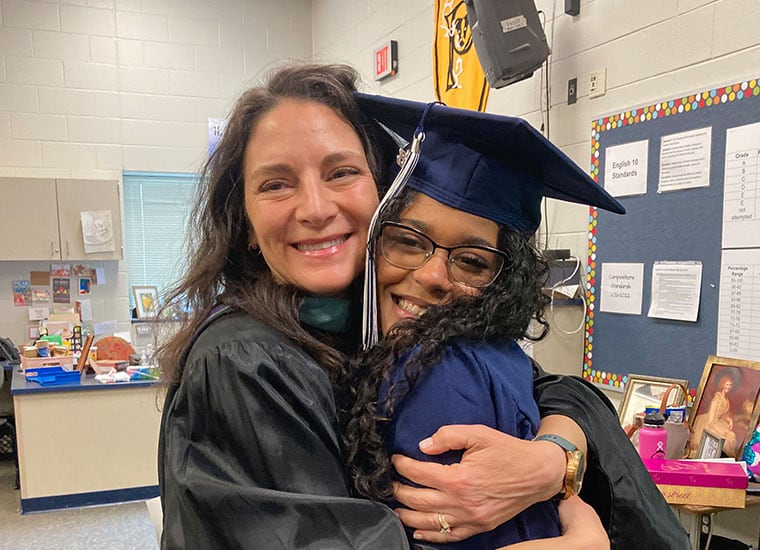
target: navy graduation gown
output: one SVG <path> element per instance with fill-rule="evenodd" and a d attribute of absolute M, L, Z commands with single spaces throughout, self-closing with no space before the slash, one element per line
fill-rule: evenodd
<path fill-rule="evenodd" d="M 424 455 L 418 448 L 419 441 L 430 436 L 441 426 L 452 424 L 482 424 L 523 439 L 533 439 L 539 423 L 539 411 L 533 396 L 533 380 L 530 360 L 513 340 L 493 344 L 456 341 L 447 346 L 439 363 L 432 368 L 425 369 L 411 391 L 395 409 L 384 435 L 389 454 L 400 453 L 416 459 L 451 464 L 461 460 L 462 451 L 453 451 L 437 456 Z M 558 536 L 560 532 L 556 505 L 550 501 L 536 504 L 492 531 L 474 536 L 464 541 L 441 546 L 448 549 L 471 549 L 494 548 L 521 541 Z M 405 386 L 403 368 L 398 367 L 391 374 L 391 382 Z M 380 390 L 380 404 L 388 393 L 388 383 L 383 383 Z"/>

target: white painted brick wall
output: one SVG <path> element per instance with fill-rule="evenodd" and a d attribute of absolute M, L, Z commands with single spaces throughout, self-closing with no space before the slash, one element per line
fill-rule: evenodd
<path fill-rule="evenodd" d="M 60 30 L 65 33 L 71 33 L 85 35 L 111 37 L 115 35 L 116 23 L 113 9 L 104 9 L 89 7 L 71 6 L 62 4 L 60 7 Z"/>
<path fill-rule="evenodd" d="M 37 88 L 33 86 L 28 86 L 8 84 L 0 84 L 0 111 L 4 111 L 8 116 L 12 113 L 25 112 L 35 113 L 39 111 L 37 96 Z"/>
<path fill-rule="evenodd" d="M 41 58 L 63 59 L 64 60 L 80 62 L 87 62 L 90 58 L 90 46 L 89 39 L 86 35 L 64 34 L 60 32 L 44 31 L 34 31 L 32 34 L 34 55 Z"/>
<path fill-rule="evenodd" d="M 144 66 L 144 42 L 137 40 L 133 40 L 120 38 L 116 40 L 117 54 L 117 62 L 122 67 L 133 66 L 140 67 Z"/>
<path fill-rule="evenodd" d="M 108 63 L 117 64 L 117 43 L 115 38 L 109 37 L 103 37 L 91 36 L 89 38 L 90 50 L 90 58 L 92 62 L 99 63 Z"/>
<path fill-rule="evenodd" d="M 122 134 L 121 127 L 121 120 L 117 118 L 93 117 L 86 117 L 68 116 L 68 131 L 70 140 L 77 142 L 111 144 L 116 145 L 121 143 Z"/>
<path fill-rule="evenodd" d="M 182 44 L 189 44 L 209 46 L 217 45 L 219 41 L 219 34 L 218 23 L 211 21 L 205 21 L 190 19 L 174 19 L 169 22 L 169 38 L 172 42 Z"/>
<path fill-rule="evenodd" d="M 21 0 L 4 0 L 2 3 L 2 13 L 3 25 L 7 27 L 12 27 L 32 29 L 51 30 L 56 31 L 60 30 L 60 25 L 58 5 L 54 3 L 40 2 Z"/>
<path fill-rule="evenodd" d="M 243 51 L 233 48 L 227 48 L 216 46 L 198 46 L 193 48 L 194 56 L 194 69 L 201 72 L 212 72 L 217 71 L 237 75 L 242 75 L 244 71 L 243 55 Z M 311 45 L 309 42 L 309 49 Z"/>
<path fill-rule="evenodd" d="M 6 112 L 4 113 L 0 112 L 0 139 L 6 138 L 10 138 L 11 133 L 10 118 L 10 113 Z M 0 96 L 2 93 L 2 89 L 0 89 Z"/>
<path fill-rule="evenodd" d="M 40 86 L 63 86 L 64 80 L 63 62 L 59 60 L 11 56 L 4 56 L 6 79 L 7 83 L 26 84 L 30 84 Z"/>
<path fill-rule="evenodd" d="M 10 55 L 31 57 L 33 55 L 32 38 L 32 31 L 25 29 L 20 29 L 9 27 L 2 27 L 0 30 L 0 50 L 4 56 Z"/>
<path fill-rule="evenodd" d="M 116 66 L 111 64 L 86 63 L 70 61 L 64 61 L 64 75 L 65 85 L 67 88 L 90 89 L 94 89 L 110 91 L 117 91 L 119 88 L 119 74 Z"/>
<path fill-rule="evenodd" d="M 2 153 L 3 165 L 10 167 L 27 167 L 42 166 L 41 143 L 11 139 L 0 140 L 0 150 Z M 5 175 L 11 175 L 6 172 Z"/>
<path fill-rule="evenodd" d="M 149 0 L 0 0 L 0 176 L 102 179 L 120 179 L 122 170 L 189 172 L 199 169 L 205 156 L 208 118 L 224 117 L 234 98 L 261 69 L 287 56 L 306 60 L 312 56 L 311 8 L 309 0 Z M 128 327 L 128 292 L 124 262 L 103 262 L 109 274 L 109 284 L 93 290 L 93 311 L 100 320 L 116 319 L 124 330 Z M 46 265 L 0 261 L 0 318 L 0 333 L 23 342 L 26 332 L 26 309 L 12 307 L 9 282 L 32 269 L 45 269 Z"/>
<path fill-rule="evenodd" d="M 168 41 L 168 21 L 166 17 L 141 13 L 122 12 L 116 11 L 116 36 L 120 38 L 127 38 L 139 40 L 164 42 Z"/>
<path fill-rule="evenodd" d="M 220 96 L 220 75 L 216 73 L 208 73 L 185 71 L 170 71 L 170 87 L 172 95 L 177 96 L 214 98 Z"/>
<path fill-rule="evenodd" d="M 59 115 L 52 115 L 29 113 L 11 113 L 11 134 L 14 139 L 27 140 L 54 141 L 65 141 L 67 133 L 66 124 L 66 117 Z"/>
<path fill-rule="evenodd" d="M 143 54 L 145 67 L 187 70 L 193 70 L 194 66 L 194 51 L 186 45 L 182 44 L 172 44 L 148 42 L 144 44 Z"/>

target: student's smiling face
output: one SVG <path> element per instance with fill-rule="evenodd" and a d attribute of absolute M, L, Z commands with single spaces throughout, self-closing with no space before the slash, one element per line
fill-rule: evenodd
<path fill-rule="evenodd" d="M 360 140 L 354 129 L 328 106 L 309 100 L 286 99 L 262 116 L 254 127 L 245 151 L 244 170 L 246 211 L 252 227 L 251 244 L 258 247 L 276 279 L 314 295 L 333 296 L 342 294 L 363 270 L 368 226 L 378 202 L 378 193 Z"/>
<path fill-rule="evenodd" d="M 422 315 L 429 306 L 445 303 L 465 294 L 474 295 L 480 290 L 450 281 L 447 265 L 447 255 L 445 250 L 437 250 L 425 264 L 415 270 L 399 268 L 389 263 L 381 254 L 377 253 L 377 278 L 378 304 L 381 330 L 384 334 L 394 325 L 404 318 L 416 318 Z M 498 225 L 493 221 L 449 207 L 421 193 L 417 193 L 411 205 L 402 211 L 399 222 L 419 230 L 442 246 L 479 245 L 497 248 Z"/>

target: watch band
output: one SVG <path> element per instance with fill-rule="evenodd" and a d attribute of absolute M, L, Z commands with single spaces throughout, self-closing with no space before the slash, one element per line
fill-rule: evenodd
<path fill-rule="evenodd" d="M 565 451 L 567 462 L 562 491 L 553 498 L 562 500 L 579 493 L 582 485 L 583 478 L 585 471 L 585 458 L 582 452 L 572 443 L 566 439 L 556 434 L 543 434 L 534 438 L 534 441 L 549 441 L 559 446 Z"/>
<path fill-rule="evenodd" d="M 571 452 L 577 450 L 576 446 L 566 439 L 558 435 L 554 434 L 543 434 L 534 438 L 534 441 L 549 441 L 554 443 L 558 445 L 566 451 Z"/>

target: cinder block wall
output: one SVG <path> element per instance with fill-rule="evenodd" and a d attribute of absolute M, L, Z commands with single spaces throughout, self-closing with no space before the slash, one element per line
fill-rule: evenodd
<path fill-rule="evenodd" d="M 189 172 L 196 170 L 205 158 L 209 117 L 224 117 L 237 94 L 270 64 L 285 57 L 309 59 L 312 53 L 312 20 L 309 0 L 32 0 L 0 0 L 0 176 L 101 179 L 120 180 L 122 170 Z M 95 321 L 116 320 L 120 330 L 129 330 L 129 296 L 125 262 L 90 262 L 95 267 L 106 267 L 107 285 L 93 287 L 91 299 Z M 27 276 L 30 270 L 46 269 L 46 262 L 0 262 L 0 334 L 20 343 L 27 339 L 27 308 L 14 307 L 10 291 L 12 280 Z M 29 211 L 32 216 L 36 201 L 47 200 L 29 190 Z"/>

